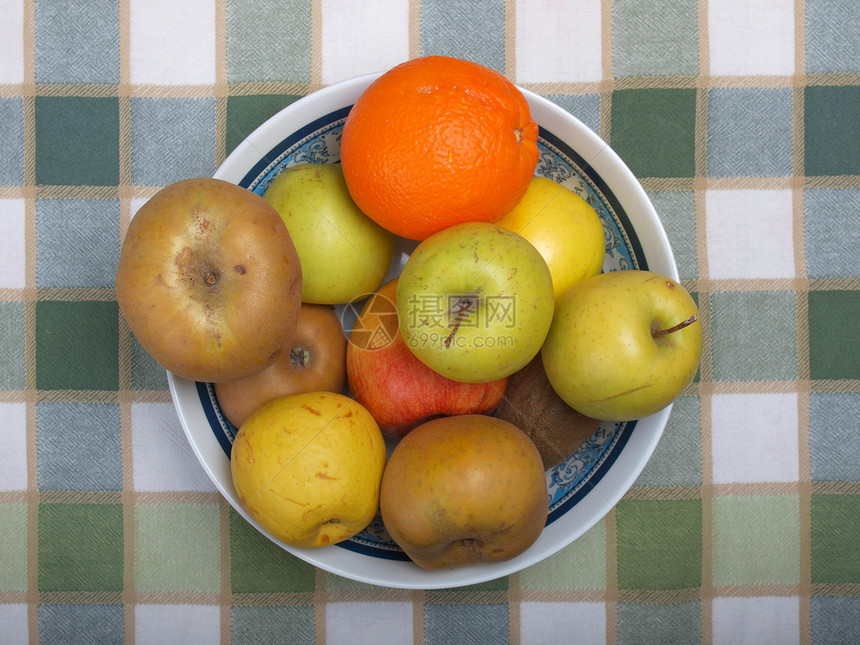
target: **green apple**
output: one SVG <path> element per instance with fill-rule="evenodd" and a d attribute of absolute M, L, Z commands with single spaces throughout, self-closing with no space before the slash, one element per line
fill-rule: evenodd
<path fill-rule="evenodd" d="M 520 235 L 500 226 L 483 222 L 469 222 L 448 227 L 421 242 L 408 259 L 401 273 L 396 290 L 396 302 L 401 333 L 406 344 L 421 361 L 435 371 L 452 380 L 473 383 L 487 382 L 507 377 L 526 365 L 539 351 L 552 321 L 554 302 L 552 279 L 546 262 L 534 246 Z"/>
<path fill-rule="evenodd" d="M 547 378 L 560 397 L 575 410 L 589 417 L 610 421 L 621 421 L 641 418 L 657 412 L 672 403 L 692 380 L 698 368 L 702 344 L 702 332 L 698 309 L 690 294 L 677 282 L 664 276 L 644 270 L 621 270 L 590 277 L 570 288 L 558 303 L 553 321 L 541 352 Z"/>
<path fill-rule="evenodd" d="M 381 227 L 363 213 L 354 203 L 346 186 L 340 164 L 305 164 L 286 169 L 272 181 L 263 196 L 278 212 L 286 225 L 298 253 L 305 279 L 302 284 L 302 301 L 307 303 L 326 304 L 337 304 L 350 301 L 359 295 L 375 291 L 387 274 L 393 253 L 395 239 L 393 234 Z"/>

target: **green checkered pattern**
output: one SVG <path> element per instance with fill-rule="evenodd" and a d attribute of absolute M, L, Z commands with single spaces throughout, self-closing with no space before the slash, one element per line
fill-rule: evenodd
<path fill-rule="evenodd" d="M 554 3 L 532 0 L 422 1 L 272 0 L 7 0 L 0 4 L 0 419 L 0 642 L 317 643 L 860 643 L 860 6 L 855 0 L 625 0 Z M 567 109 L 611 144 L 642 182 L 668 231 L 683 282 L 699 302 L 706 336 L 700 374 L 675 405 L 664 438 L 632 489 L 598 524 L 561 552 L 517 574 L 471 587 L 430 592 L 374 588 L 321 571 L 275 547 L 226 505 L 195 459 L 173 409 L 164 373 L 133 338 L 115 302 L 114 274 L 122 238 L 134 211 L 161 187 L 184 177 L 210 175 L 243 138 L 277 110 L 326 85 L 426 54 L 449 54 L 482 62 Z"/>

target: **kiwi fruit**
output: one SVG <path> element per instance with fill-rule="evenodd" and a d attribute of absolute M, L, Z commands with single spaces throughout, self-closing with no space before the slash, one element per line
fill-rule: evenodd
<path fill-rule="evenodd" d="M 568 458 L 593 434 L 600 422 L 579 413 L 566 404 L 551 386 L 546 376 L 539 352 L 527 365 L 509 377 L 504 397 L 491 415 L 514 424 L 528 435 L 538 448 L 545 468 L 554 466 Z"/>

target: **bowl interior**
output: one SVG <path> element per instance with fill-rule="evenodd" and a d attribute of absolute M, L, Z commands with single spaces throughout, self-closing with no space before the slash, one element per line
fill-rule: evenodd
<path fill-rule="evenodd" d="M 546 526 L 536 543 L 520 556 L 501 563 L 479 565 L 447 571 L 426 571 L 413 564 L 389 537 L 379 516 L 363 531 L 345 542 L 318 549 L 299 549 L 285 545 L 267 533 L 246 512 L 235 494 L 229 468 L 229 455 L 236 430 L 222 414 L 211 384 L 190 382 L 168 374 L 171 393 L 186 436 L 205 471 L 235 510 L 267 537 L 300 558 L 323 569 L 354 580 L 390 587 L 429 589 L 462 586 L 501 577 L 533 564 L 566 546 L 600 520 L 623 495 L 644 467 L 665 427 L 670 407 L 646 419 L 622 423 L 604 422 L 578 450 L 546 473 L 551 506 Z M 540 130 L 540 156 L 535 174 L 549 177 L 579 194 L 596 209 L 604 225 L 607 251 L 603 270 L 650 269 L 676 279 L 677 270 L 668 241 L 656 214 L 642 188 L 616 154 L 588 128 L 565 111 L 540 96 L 524 91 Z M 258 128 L 228 157 L 215 176 L 238 184 L 262 195 L 273 179 L 286 168 L 303 163 L 338 163 L 340 136 L 350 106 L 376 75 L 370 75 L 330 86 L 292 104 Z M 386 279 L 398 276 L 416 242 L 400 239 Z M 358 311 L 356 306 L 340 305 L 336 308 L 348 333 Z"/>

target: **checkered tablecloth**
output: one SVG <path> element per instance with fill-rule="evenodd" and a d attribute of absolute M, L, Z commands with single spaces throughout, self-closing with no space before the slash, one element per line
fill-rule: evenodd
<path fill-rule="evenodd" d="M 0 0 L 0 643 L 558 643 L 860 643 L 860 4 L 855 0 L 482 0 L 467 2 L 374 0 Z M 212 175 L 229 152 L 264 119 L 302 96 L 343 79 L 434 52 L 477 60 L 569 110 L 610 143 L 640 179 L 668 231 L 684 285 L 697 296 L 705 325 L 701 374 L 678 401 L 657 451 L 629 493 L 602 521 L 566 549 L 518 574 L 473 587 L 432 591 L 379 589 L 323 572 L 275 547 L 240 518 L 219 495 L 186 443 L 162 372 L 136 343 L 118 311 L 113 286 L 121 239 L 134 211 L 160 187 L 184 177 Z"/>

